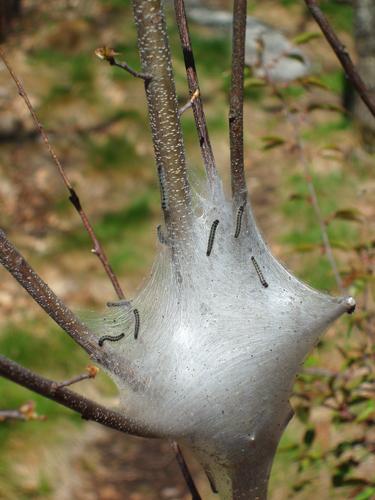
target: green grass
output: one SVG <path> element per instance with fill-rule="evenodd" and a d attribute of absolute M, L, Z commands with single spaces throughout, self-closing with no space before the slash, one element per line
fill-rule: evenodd
<path fill-rule="evenodd" d="M 322 237 L 318 222 L 313 208 L 309 200 L 307 182 L 303 176 L 298 173 L 288 178 L 288 191 L 298 196 L 296 199 L 286 201 L 283 206 L 283 211 L 292 227 L 282 238 L 282 242 L 295 251 L 300 251 L 307 247 L 307 255 L 300 254 L 302 271 L 300 277 L 317 288 L 327 290 L 334 288 L 335 283 L 331 268 L 327 258 L 321 255 Z M 344 208 L 343 204 L 342 188 L 343 182 L 348 183 L 348 179 L 344 179 L 344 173 L 336 171 L 326 175 L 313 175 L 313 182 L 318 195 L 319 204 L 324 218 L 340 208 Z M 358 229 L 355 223 L 342 220 L 334 220 L 328 225 L 327 229 L 330 241 L 333 247 L 338 246 L 350 246 L 358 237 Z"/>
<path fill-rule="evenodd" d="M 29 322 L 25 326 L 21 327 L 13 326 L 9 326 L 2 330 L 0 338 L 0 352 L 4 355 L 30 368 L 43 373 L 47 373 L 51 372 L 64 376 L 72 373 L 87 363 L 88 358 L 78 346 L 63 331 L 56 328 L 53 325 L 43 326 L 37 323 Z"/>
<path fill-rule="evenodd" d="M 106 170 L 126 168 L 128 171 L 137 168 L 139 163 L 137 154 L 133 144 L 127 140 L 126 136 L 109 135 L 103 142 L 89 138 L 86 139 L 86 148 L 90 164 L 94 167 L 100 170 Z"/>
<path fill-rule="evenodd" d="M 315 141 L 323 140 L 326 141 L 329 135 L 334 133 L 349 129 L 351 127 L 351 123 L 349 119 L 343 116 L 339 118 L 331 121 L 327 121 L 319 124 L 315 124 L 313 128 L 306 132 L 302 135 L 304 139 Z"/>

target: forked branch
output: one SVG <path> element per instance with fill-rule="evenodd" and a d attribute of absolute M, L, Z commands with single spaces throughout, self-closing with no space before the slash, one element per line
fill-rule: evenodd
<path fill-rule="evenodd" d="M 365 83 L 356 69 L 352 61 L 347 49 L 338 38 L 329 22 L 322 12 L 317 3 L 316 0 L 305 0 L 307 7 L 323 33 L 326 39 L 335 53 L 345 72 L 347 77 L 352 83 L 364 103 L 371 113 L 375 118 L 375 103 Z"/>
<path fill-rule="evenodd" d="M 233 11 L 232 61 L 229 120 L 230 142 L 231 178 L 232 186 L 232 193 L 235 205 L 241 206 L 246 200 L 247 190 L 244 169 L 244 151 L 243 128 L 243 111 L 244 89 L 245 46 L 246 27 L 247 15 L 247 0 L 234 0 Z"/>
<path fill-rule="evenodd" d="M 30 390 L 56 402 L 79 413 L 86 420 L 94 421 L 111 428 L 140 437 L 156 437 L 145 429 L 140 427 L 137 423 L 128 419 L 122 415 L 80 395 L 64 387 L 58 387 L 58 382 L 53 381 L 43 377 L 0 355 L 0 376 L 12 381 Z"/>

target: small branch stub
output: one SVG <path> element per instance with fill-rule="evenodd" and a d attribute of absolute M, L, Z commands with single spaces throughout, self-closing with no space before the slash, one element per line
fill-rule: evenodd
<path fill-rule="evenodd" d="M 115 66 L 120 68 L 126 71 L 134 77 L 142 79 L 146 82 L 152 79 L 151 75 L 136 71 L 132 68 L 125 62 L 118 62 L 115 57 L 115 56 L 120 54 L 113 49 L 105 46 L 95 50 L 95 54 L 99 59 L 107 61 L 111 66 Z"/>

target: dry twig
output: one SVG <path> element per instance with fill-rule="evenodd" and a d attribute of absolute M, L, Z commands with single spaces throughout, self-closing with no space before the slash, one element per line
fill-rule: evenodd
<path fill-rule="evenodd" d="M 345 72 L 347 77 L 352 83 L 364 103 L 371 113 L 375 118 L 375 104 L 365 83 L 356 69 L 346 48 L 339 39 L 327 19 L 322 12 L 317 3 L 316 0 L 305 0 L 306 5 L 315 20 L 319 26 L 329 44 L 335 53 Z"/>
<path fill-rule="evenodd" d="M 0 356 L 0 375 L 26 388 L 58 403 L 79 413 L 83 419 L 97 422 L 108 427 L 133 435 L 151 438 L 155 436 L 146 429 L 142 428 L 135 422 L 126 418 L 122 415 L 80 395 L 63 387 L 55 389 L 58 383 L 38 375 L 1 355 Z"/>
<path fill-rule="evenodd" d="M 194 101 L 193 110 L 202 156 L 206 170 L 209 182 L 212 184 L 215 177 L 216 168 L 215 161 L 208 132 L 207 125 L 200 93 L 198 78 L 190 37 L 184 2 L 184 0 L 174 0 L 176 20 L 179 31 L 181 44 L 183 53 L 186 71 L 189 90 L 192 98 L 198 90 L 199 94 Z"/>
<path fill-rule="evenodd" d="M 80 200 L 69 179 L 63 166 L 59 160 L 39 119 L 21 82 L 17 76 L 5 55 L 4 51 L 0 48 L 0 57 L 3 61 L 16 85 L 18 89 L 19 94 L 24 101 L 31 115 L 35 125 L 39 132 L 48 150 L 50 155 L 58 170 L 69 193 L 69 199 L 78 213 L 87 232 L 93 244 L 92 252 L 99 258 L 119 298 L 124 300 L 125 296 L 116 276 L 100 243 L 88 218 L 86 213 L 83 209 Z"/>

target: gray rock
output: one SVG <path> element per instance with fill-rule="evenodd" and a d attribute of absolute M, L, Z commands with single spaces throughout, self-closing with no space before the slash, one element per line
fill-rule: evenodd
<path fill-rule="evenodd" d="M 305 76 L 310 73 L 311 67 L 309 60 L 300 48 L 293 45 L 281 32 L 251 16 L 247 16 L 245 64 L 253 68 L 254 75 L 258 77 L 263 77 L 267 76 L 272 82 L 277 83 L 289 82 Z M 188 17 L 194 22 L 201 25 L 211 27 L 226 34 L 231 31 L 232 25 L 232 14 L 225 11 L 220 11 L 199 7 L 190 7 L 188 4 L 187 11 Z"/>

